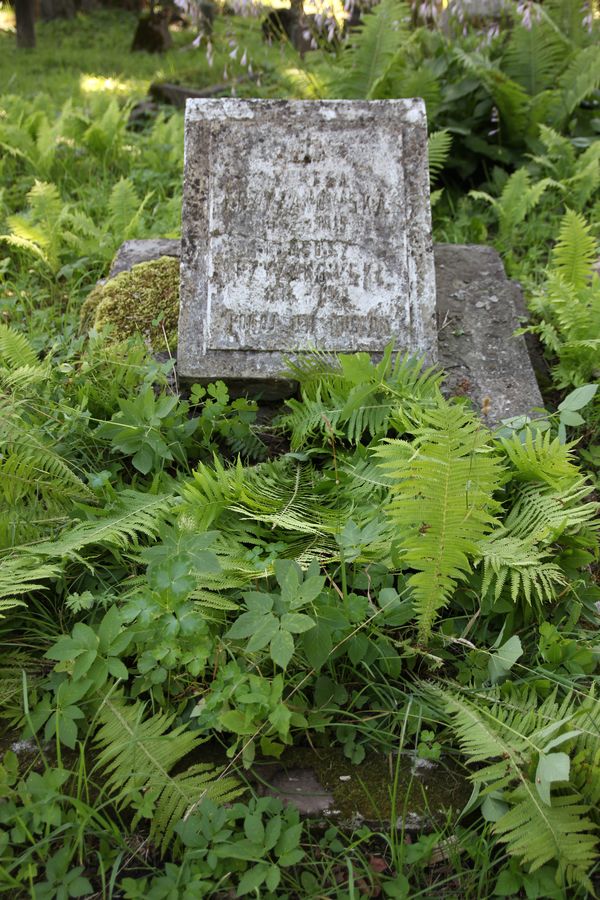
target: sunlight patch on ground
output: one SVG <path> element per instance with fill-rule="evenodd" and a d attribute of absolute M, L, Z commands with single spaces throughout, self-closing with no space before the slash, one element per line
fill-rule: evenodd
<path fill-rule="evenodd" d="M 6 4 L 2 4 L 0 7 L 0 31 L 15 31 L 15 18 L 14 11 Z"/>
<path fill-rule="evenodd" d="M 89 74 L 82 74 L 80 77 L 80 89 L 82 93 L 89 94 L 100 93 L 127 94 L 131 93 L 132 89 L 135 85 L 135 82 L 128 80 L 121 80 L 117 78 L 111 77 L 98 76 Z"/>

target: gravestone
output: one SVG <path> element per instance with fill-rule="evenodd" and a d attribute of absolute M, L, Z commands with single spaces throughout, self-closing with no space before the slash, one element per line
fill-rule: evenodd
<path fill-rule="evenodd" d="M 186 112 L 185 159 L 178 364 L 179 376 L 201 380 L 227 379 L 278 382 L 288 357 L 315 348 L 327 351 L 366 351 L 377 357 L 393 337 L 397 349 L 425 355 L 431 363 L 437 359 L 434 258 L 432 248 L 425 106 L 421 100 L 363 101 L 280 101 L 215 99 L 188 101 Z"/>

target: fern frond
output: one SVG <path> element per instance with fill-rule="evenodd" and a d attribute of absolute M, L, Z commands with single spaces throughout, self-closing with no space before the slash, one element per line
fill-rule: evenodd
<path fill-rule="evenodd" d="M 29 365 L 25 365 L 12 369 L 0 367 L 0 391 L 9 394 L 20 394 L 24 392 L 29 392 L 31 388 L 42 383 L 46 382 L 49 376 L 49 367 L 39 364 L 33 366 Z"/>
<path fill-rule="evenodd" d="M 550 431 L 543 432 L 527 429 L 523 440 L 516 434 L 509 439 L 501 438 L 501 444 L 513 468 L 512 476 L 515 481 L 544 482 L 555 488 L 562 488 L 579 483 L 581 475 L 576 462 L 572 444 L 561 444 L 558 438 L 553 438 Z"/>
<path fill-rule="evenodd" d="M 420 640 L 427 641 L 439 611 L 446 605 L 457 583 L 471 571 L 473 557 L 478 555 L 478 543 L 496 523 L 493 513 L 499 508 L 492 496 L 501 482 L 501 466 L 492 454 L 488 434 L 471 415 L 459 407 L 441 404 L 439 409 L 423 413 L 423 425 L 415 433 L 411 456 L 403 447 L 404 462 L 399 458 L 392 440 L 374 450 L 384 473 L 392 479 L 389 517 L 401 530 L 406 565 L 417 570 L 409 579 L 418 620 Z"/>
<path fill-rule="evenodd" d="M 584 479 L 580 479 L 574 484 L 561 492 L 531 484 L 523 485 L 518 492 L 516 502 L 506 518 L 504 524 L 507 530 L 516 537 L 549 544 L 555 541 L 563 534 L 575 534 L 587 527 L 600 527 L 598 516 L 599 504 L 592 502 L 586 503 L 582 502 L 591 492 L 592 488 L 586 484 Z"/>
<path fill-rule="evenodd" d="M 505 584 L 509 584 L 511 598 L 515 604 L 522 595 L 529 605 L 533 597 L 540 604 L 554 599 L 557 586 L 563 586 L 567 581 L 561 569 L 557 565 L 547 561 L 544 554 L 537 549 L 533 542 L 509 533 L 504 529 L 499 529 L 479 545 L 482 555 L 484 570 L 481 591 L 484 596 L 492 589 L 496 600 L 500 597 Z"/>
<path fill-rule="evenodd" d="M 63 204 L 56 184 L 36 180 L 33 186 L 28 193 L 27 196 L 30 208 L 34 216 L 35 220 L 50 225 L 56 224 L 60 218 L 63 210 Z"/>
<path fill-rule="evenodd" d="M 554 270 L 567 284 L 577 288 L 584 288 L 591 275 L 592 267 L 597 255 L 596 242 L 591 232 L 591 227 L 586 222 L 582 215 L 568 210 L 561 222 L 558 239 L 552 253 L 552 265 Z"/>
<path fill-rule="evenodd" d="M 495 690 L 486 695 L 480 692 L 471 699 L 463 694 L 442 686 L 428 686 L 424 692 L 450 716 L 451 726 L 469 763 L 479 766 L 471 776 L 471 780 L 485 787 L 485 794 L 499 791 L 509 809 L 493 824 L 493 831 L 506 846 L 509 853 L 518 856 L 533 871 L 552 860 L 557 865 L 557 880 L 572 884 L 582 883 L 589 885 L 588 871 L 596 860 L 595 828 L 588 815 L 591 807 L 582 801 L 580 794 L 570 785 L 559 793 L 554 792 L 549 805 L 545 802 L 528 772 L 544 752 L 551 752 L 557 732 L 571 727 L 572 716 L 550 722 L 550 731 L 543 704 L 538 711 L 534 696 L 528 695 L 528 701 L 518 708 Z"/>
<path fill-rule="evenodd" d="M 205 798 L 225 804 L 243 792 L 236 778 L 222 776 L 223 769 L 204 763 L 197 763 L 176 774 L 171 771 L 190 753 L 197 750 L 204 741 L 202 736 L 189 730 L 186 725 L 173 726 L 176 715 L 159 712 L 146 718 L 146 705 L 140 702 L 126 702 L 121 693 L 104 698 L 99 715 L 102 724 L 95 737 L 97 752 L 97 764 L 106 774 L 105 789 L 112 795 L 119 806 L 126 806 L 133 792 L 150 792 L 154 799 L 155 808 L 151 823 L 150 837 L 160 848 L 163 855 L 172 839 L 175 827 L 192 807 L 197 807 Z"/>
<path fill-rule="evenodd" d="M 4 323 L 0 323 L 0 365 L 9 369 L 17 369 L 24 366 L 34 368 L 38 366 L 37 356 L 30 343 L 24 335 Z"/>
<path fill-rule="evenodd" d="M 428 154 L 430 178 L 433 182 L 444 166 L 449 156 L 452 145 L 452 135 L 447 129 L 430 133 L 428 140 Z"/>
<path fill-rule="evenodd" d="M 468 53 L 459 47 L 454 47 L 453 54 L 466 70 L 475 74 L 493 99 L 500 114 L 500 122 L 502 130 L 510 141 L 520 143 L 527 131 L 529 104 L 529 96 L 523 87 L 512 79 L 487 58 L 477 53 Z"/>
<path fill-rule="evenodd" d="M 182 493 L 187 509 L 187 515 L 191 516 L 196 527 L 201 531 L 207 531 L 232 502 L 240 495 L 246 472 L 239 458 L 234 466 L 226 468 L 215 456 L 212 467 L 201 462 L 193 473 L 193 482 L 184 485 Z"/>
<path fill-rule="evenodd" d="M 17 500 L 29 494 L 34 496 L 40 492 L 44 497 L 79 498 L 89 499 L 92 493 L 89 488 L 56 452 L 40 443 L 26 431 L 17 437 L 11 435 L 6 445 L 4 458 L 0 460 L 0 473 L 2 480 L 0 491 L 7 499 Z"/>
<path fill-rule="evenodd" d="M 504 60 L 503 68 L 511 79 L 521 85 L 529 95 L 533 96 L 554 85 L 557 76 L 564 64 L 565 52 L 563 43 L 555 32 L 539 24 L 530 28 L 516 27 L 512 29 Z"/>
<path fill-rule="evenodd" d="M 600 86 L 600 55 L 596 46 L 590 46 L 575 53 L 569 65 L 559 78 L 557 90 L 553 93 L 555 98 L 548 114 L 548 123 L 559 130 L 574 111 L 590 94 Z"/>
<path fill-rule="evenodd" d="M 441 396 L 440 389 L 441 373 L 433 368 L 424 368 L 423 361 L 405 354 L 393 354 L 391 345 L 387 346 L 380 363 L 374 364 L 367 354 L 306 354 L 302 360 L 289 365 L 288 375 L 299 382 L 302 400 L 286 400 L 287 411 L 278 417 L 276 424 L 291 431 L 292 450 L 299 449 L 314 440 L 328 444 L 334 439 L 343 438 L 356 446 L 368 436 L 374 440 L 386 434 L 391 424 L 398 417 L 398 409 L 413 403 L 423 406 L 435 406 Z"/>
<path fill-rule="evenodd" d="M 153 495 L 132 490 L 126 490 L 121 492 L 117 500 L 110 507 L 101 510 L 89 508 L 89 513 L 95 517 L 88 521 L 84 521 L 67 530 L 55 541 L 48 541 L 37 544 L 34 549 L 35 554 L 50 558 L 67 557 L 91 545 L 105 545 L 125 550 L 138 545 L 140 535 L 149 538 L 155 537 L 166 515 L 174 503 L 172 495 Z"/>
<path fill-rule="evenodd" d="M 24 602 L 15 598 L 9 598 L 0 598 L 0 618 L 5 618 L 8 611 L 15 608 L 19 606 L 27 606 Z"/>
<path fill-rule="evenodd" d="M 349 41 L 342 53 L 340 63 L 329 83 L 328 90 L 329 95 L 337 98 L 354 99 L 373 99 L 379 81 L 384 77 L 386 70 L 399 46 L 403 44 L 408 35 L 407 24 L 409 20 L 409 10 L 404 0 L 382 0 L 372 11 L 364 15 L 364 24 L 350 35 Z"/>
<path fill-rule="evenodd" d="M 19 250 L 23 250 L 36 256 L 50 267 L 51 263 L 49 257 L 37 243 L 27 238 L 18 236 L 17 234 L 0 235 L 0 240 L 9 246 Z"/>
<path fill-rule="evenodd" d="M 45 581 L 57 577 L 60 571 L 60 565 L 42 563 L 37 559 L 23 555 L 17 558 L 10 557 L 0 558 L 0 598 L 12 598 L 16 594 L 23 594 L 46 587 Z"/>

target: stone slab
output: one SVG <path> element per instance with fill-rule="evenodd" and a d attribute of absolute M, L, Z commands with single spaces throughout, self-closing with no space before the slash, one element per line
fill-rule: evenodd
<path fill-rule="evenodd" d="M 282 101 L 214 99 L 189 101 L 186 108 L 185 160 L 178 368 L 183 378 L 229 378 L 278 381 L 286 360 L 296 352 L 316 347 L 323 350 L 380 352 L 393 336 L 397 347 L 436 359 L 435 286 L 431 230 L 425 108 L 422 100 L 358 101 Z"/>
<path fill-rule="evenodd" d="M 112 262 L 108 277 L 112 278 L 121 273 L 129 270 L 135 265 L 165 256 L 180 257 L 180 240 L 158 238 L 149 239 L 134 239 L 123 242 Z"/>
<path fill-rule="evenodd" d="M 445 390 L 448 394 L 468 396 L 490 425 L 510 417 L 528 414 L 543 403 L 524 337 L 513 337 L 515 330 L 528 315 L 518 284 L 507 279 L 501 259 L 495 250 L 487 246 L 436 244 L 434 250 L 437 288 L 438 362 L 447 374 Z M 120 249 L 113 264 L 116 272 L 161 256 L 180 256 L 179 240 L 162 240 L 150 239 L 128 241 Z"/>
<path fill-rule="evenodd" d="M 284 804 L 296 807 L 302 816 L 321 822 L 333 821 L 341 828 L 357 827 L 364 823 L 387 829 L 392 827 L 416 834 L 444 825 L 448 809 L 462 810 L 471 795 L 471 787 L 463 771 L 449 759 L 436 763 L 418 758 L 414 753 L 406 752 L 391 758 L 366 748 L 367 758 L 359 765 L 350 764 L 340 747 L 319 748 L 295 747 L 284 751 L 279 761 L 257 759 L 247 773 L 250 782 L 258 795 L 275 797 Z M 401 808 L 396 808 L 390 798 L 390 783 L 397 778 L 398 795 L 404 799 Z"/>
<path fill-rule="evenodd" d="M 513 333 L 528 317 L 522 294 L 517 284 L 507 278 L 499 255 L 493 248 L 481 245 L 435 245 L 439 363 L 446 373 L 445 390 L 452 395 L 467 395 L 487 423 L 494 424 L 506 418 L 527 414 L 544 406 L 524 337 Z"/>

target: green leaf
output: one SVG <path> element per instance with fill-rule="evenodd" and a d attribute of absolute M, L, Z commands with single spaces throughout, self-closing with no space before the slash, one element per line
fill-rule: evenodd
<path fill-rule="evenodd" d="M 282 600 L 288 605 L 292 603 L 297 596 L 298 592 L 298 587 L 302 577 L 302 573 L 297 563 L 292 560 L 286 559 L 276 560 L 274 564 L 275 573 L 280 587 Z"/>
<path fill-rule="evenodd" d="M 294 653 L 294 642 L 291 634 L 287 631 L 279 630 L 270 643 L 270 654 L 273 661 L 283 669 L 286 669 Z"/>
<path fill-rule="evenodd" d="M 81 875 L 77 875 L 69 884 L 69 896 L 75 898 L 93 894 L 93 889 L 91 884 L 88 879 Z"/>
<path fill-rule="evenodd" d="M 515 663 L 523 655 L 523 649 L 520 639 L 517 635 L 513 635 L 510 639 L 497 650 L 490 658 L 488 662 L 488 670 L 490 681 L 495 684 L 507 675 Z"/>
<path fill-rule="evenodd" d="M 244 613 L 238 617 L 236 621 L 228 631 L 225 636 L 232 639 L 242 639 L 251 637 L 262 624 L 265 618 L 264 612 L 253 611 Z"/>
<path fill-rule="evenodd" d="M 248 839 L 257 844 L 263 844 L 265 837 L 265 829 L 260 814 L 248 814 L 244 821 L 244 831 Z"/>
<path fill-rule="evenodd" d="M 273 816 L 268 821 L 265 830 L 264 846 L 267 851 L 273 848 L 277 842 L 280 836 L 282 825 L 282 820 L 280 816 Z"/>
<path fill-rule="evenodd" d="M 551 805 L 550 787 L 552 782 L 559 781 L 568 781 L 570 773 L 570 758 L 566 753 L 558 752 L 559 753 L 540 754 L 539 760 L 536 772 L 535 782 L 540 797 L 546 805 Z"/>
<path fill-rule="evenodd" d="M 327 662 L 332 650 L 332 642 L 331 631 L 328 625 L 319 621 L 315 627 L 304 633 L 302 640 L 302 647 L 309 663 L 312 668 L 318 670 Z"/>
<path fill-rule="evenodd" d="M 278 860 L 280 866 L 288 867 L 295 865 L 303 859 L 305 855 L 305 852 L 299 848 L 298 848 L 281 855 Z"/>
<path fill-rule="evenodd" d="M 300 633 L 305 632 L 314 627 L 315 621 L 307 615 L 295 613 L 285 613 L 281 619 L 281 627 L 287 631 L 294 633 Z"/>
<path fill-rule="evenodd" d="M 245 716 L 238 710 L 228 710 L 220 714 L 219 718 L 219 722 L 223 728 L 236 734 L 244 735 L 251 734 L 255 731 L 255 727 L 252 722 L 248 723 Z"/>
<path fill-rule="evenodd" d="M 266 877 L 265 882 L 267 889 L 272 892 L 276 890 L 280 882 L 281 876 L 281 872 L 279 866 L 272 864 Z"/>
<path fill-rule="evenodd" d="M 98 638 L 94 630 L 83 622 L 77 622 L 74 627 L 72 634 L 73 638 L 82 648 L 97 650 L 98 645 Z"/>
<path fill-rule="evenodd" d="M 74 749 L 77 741 L 77 726 L 74 720 L 71 718 L 61 715 L 58 721 L 58 726 L 57 730 L 60 738 L 60 742 L 71 749 Z"/>
<path fill-rule="evenodd" d="M 261 620 L 249 641 L 246 648 L 250 653 L 261 649 L 269 643 L 279 631 L 279 623 L 277 618 L 272 613 L 268 613 L 262 616 Z"/>
<path fill-rule="evenodd" d="M 121 660 L 115 657 L 109 657 L 107 661 L 107 667 L 109 672 L 114 678 L 122 680 L 127 680 L 129 676 L 129 673 L 127 668 Z"/>
<path fill-rule="evenodd" d="M 322 592 L 325 581 L 323 576 L 314 575 L 307 578 L 302 584 L 299 589 L 296 601 L 292 602 L 292 608 L 306 605 L 313 602 Z"/>
<path fill-rule="evenodd" d="M 279 703 L 276 707 L 270 714 L 268 718 L 270 722 L 277 731 L 283 741 L 288 737 L 291 717 L 291 714 L 288 708 L 283 703 Z"/>
<path fill-rule="evenodd" d="M 302 823 L 298 823 L 287 827 L 280 837 L 279 841 L 277 843 L 275 853 L 280 857 L 299 847 L 301 839 L 302 829 Z"/>
<path fill-rule="evenodd" d="M 154 460 L 154 455 L 151 450 L 147 446 L 143 446 L 140 450 L 138 450 L 132 458 L 132 462 L 135 468 L 140 472 L 145 475 L 151 471 Z"/>
<path fill-rule="evenodd" d="M 272 610 L 273 606 L 273 595 L 266 593 L 254 591 L 243 593 L 244 602 L 249 612 L 264 613 Z"/>
<path fill-rule="evenodd" d="M 485 820 L 491 822 L 496 822 L 500 820 L 509 809 L 508 804 L 494 796 L 489 795 L 484 798 L 481 808 L 482 815 Z"/>
<path fill-rule="evenodd" d="M 563 411 L 576 411 L 586 406 L 594 397 L 598 389 L 598 384 L 586 384 L 570 392 L 558 406 L 558 410 Z"/>
<path fill-rule="evenodd" d="M 562 424 L 572 427 L 579 426 L 585 424 L 585 420 L 579 413 L 566 410 L 562 410 L 560 417 L 560 420 Z"/>
<path fill-rule="evenodd" d="M 268 875 L 270 868 L 266 863 L 259 863 L 245 873 L 239 883 L 237 890 L 237 895 L 242 896 L 258 889 Z"/>
<path fill-rule="evenodd" d="M 117 606 L 112 606 L 107 612 L 103 618 L 98 628 L 98 632 L 99 646 L 102 651 L 106 652 L 119 633 L 122 625 L 121 616 Z"/>

